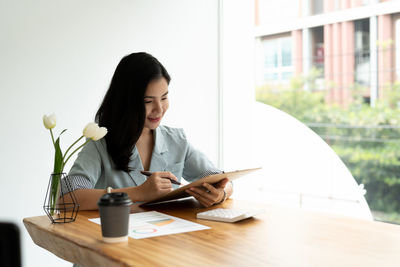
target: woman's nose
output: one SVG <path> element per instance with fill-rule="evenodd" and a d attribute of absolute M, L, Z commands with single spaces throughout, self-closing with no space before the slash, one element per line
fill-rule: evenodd
<path fill-rule="evenodd" d="M 153 106 L 153 110 L 157 112 L 161 112 L 160 111 L 162 112 L 163 108 L 162 110 L 162 105 L 160 101 L 154 101 L 155 105 Z"/>

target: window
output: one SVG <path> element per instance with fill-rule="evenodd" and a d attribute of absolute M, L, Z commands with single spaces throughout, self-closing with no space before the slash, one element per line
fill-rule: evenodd
<path fill-rule="evenodd" d="M 324 5 L 323 0 L 312 0 L 311 3 L 312 7 L 311 5 L 311 15 L 315 15 L 323 13 Z"/>
<path fill-rule="evenodd" d="M 335 0 L 334 7 L 335 10 L 341 10 L 342 8 L 342 1 L 340 0 Z"/>
<path fill-rule="evenodd" d="M 361 19 L 363 20 L 358 20 L 354 22 L 355 26 L 355 48 L 354 46 L 355 54 L 355 82 L 360 85 L 368 87 L 370 84 L 370 38 L 369 19 Z"/>
<path fill-rule="evenodd" d="M 262 40 L 263 66 L 263 79 L 265 83 L 277 83 L 288 82 L 291 77 L 293 72 L 292 57 L 292 42 L 291 37 L 281 37 L 272 39 Z"/>
<path fill-rule="evenodd" d="M 256 37 L 264 49 L 264 54 L 259 53 L 257 59 L 257 74 L 266 73 L 268 78 L 277 79 L 275 85 L 256 83 L 256 100 L 267 105 L 255 110 L 257 140 L 258 158 L 265 160 L 263 171 L 268 172 L 263 178 L 264 185 L 260 187 L 260 198 L 269 198 L 288 203 L 298 202 L 299 207 L 310 207 L 310 199 L 314 200 L 311 205 L 319 206 L 325 210 L 344 212 L 360 211 L 367 218 L 371 218 L 370 209 L 375 220 L 400 223 L 400 129 L 399 125 L 400 111 L 400 13 L 387 14 L 382 20 L 374 20 L 380 13 L 373 6 L 378 1 L 356 1 L 355 6 L 370 5 L 371 17 L 352 21 L 354 29 L 340 23 L 307 28 L 307 38 L 301 38 L 295 32 L 291 40 L 286 32 L 274 31 L 274 35 L 265 36 L 263 40 Z M 279 86 L 278 82 L 288 77 L 283 54 L 285 42 L 293 44 L 293 52 L 290 57 L 293 62 L 293 70 L 296 74 L 289 83 Z M 323 1 L 333 8 L 347 9 L 342 0 Z M 302 127 L 292 118 L 286 117 L 287 113 L 309 127 Z M 311 177 L 314 170 L 321 170 L 322 176 L 315 172 L 315 180 Z M 309 4 L 311 9 L 317 1 L 301 1 Z M 280 18 L 274 23 L 278 24 L 287 22 L 284 18 Z M 377 99 L 371 97 L 371 92 L 377 90 Z M 314 140 L 313 131 L 321 138 Z M 283 111 L 272 109 L 268 104 Z M 309 67 L 309 57 L 313 58 Z M 349 33 L 353 34 L 352 38 L 348 38 Z M 254 189 L 250 193 L 254 198 Z M 347 49 L 349 44 L 354 49 Z M 313 167 L 306 167 L 310 162 Z"/>
<path fill-rule="evenodd" d="M 323 70 L 321 74 L 323 75 L 324 63 L 324 34 L 323 27 L 316 27 L 311 29 L 312 39 L 313 62 L 313 66 L 318 69 L 319 69 Z"/>

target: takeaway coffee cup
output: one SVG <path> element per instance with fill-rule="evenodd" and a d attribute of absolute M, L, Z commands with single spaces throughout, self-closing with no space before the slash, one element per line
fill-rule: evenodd
<path fill-rule="evenodd" d="M 128 231 L 129 221 L 130 207 L 132 202 L 126 193 L 119 192 L 117 193 L 108 193 L 103 195 L 99 200 L 97 204 L 99 208 L 103 241 L 108 243 L 112 243 L 123 242 L 128 240 Z"/>

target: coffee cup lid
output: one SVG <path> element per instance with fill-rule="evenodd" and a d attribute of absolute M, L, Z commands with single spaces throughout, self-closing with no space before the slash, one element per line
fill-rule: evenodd
<path fill-rule="evenodd" d="M 123 192 L 116 192 L 114 193 L 107 193 L 102 196 L 99 200 L 97 204 L 100 206 L 110 206 L 127 205 L 131 205 L 132 203 L 131 199 L 129 198 L 128 194 L 127 194 Z"/>

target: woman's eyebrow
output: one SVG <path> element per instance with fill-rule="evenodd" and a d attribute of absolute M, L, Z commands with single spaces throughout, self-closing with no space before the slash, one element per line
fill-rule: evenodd
<path fill-rule="evenodd" d="M 144 96 L 144 98 L 158 98 L 155 96 Z M 167 96 L 166 95 L 170 92 L 166 91 L 168 92 L 164 93 L 161 97 Z"/>

